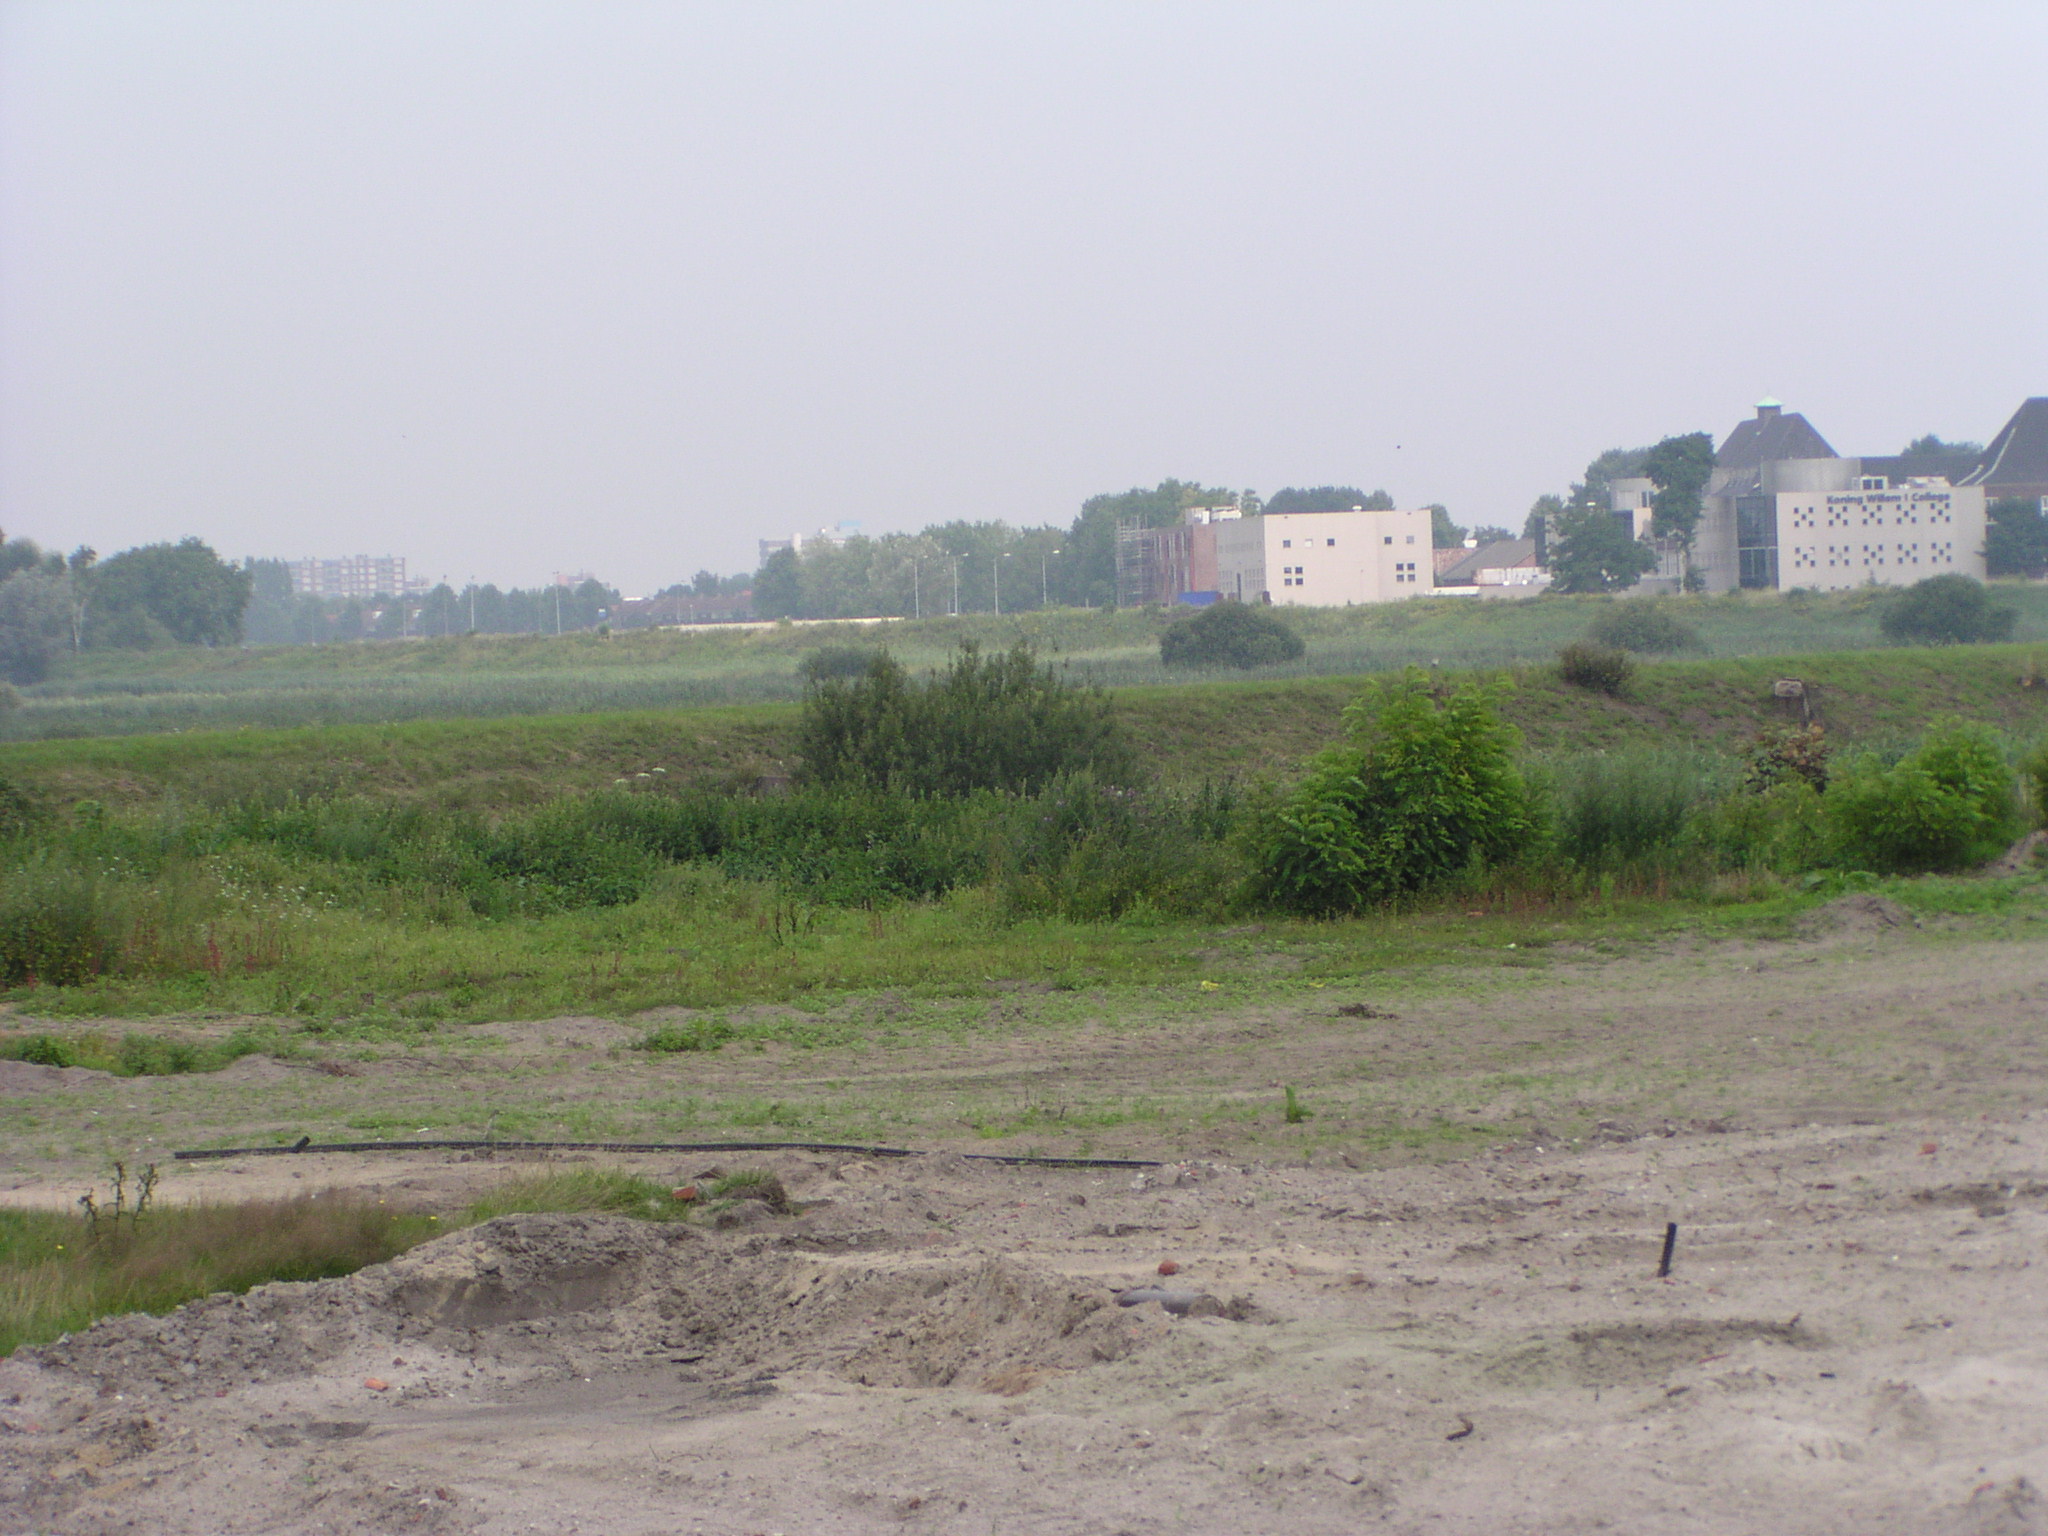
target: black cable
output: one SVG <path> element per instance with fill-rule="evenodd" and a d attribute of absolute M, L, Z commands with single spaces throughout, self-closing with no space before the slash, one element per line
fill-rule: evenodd
<path fill-rule="evenodd" d="M 197 1161 L 249 1156 L 432 1150 L 507 1151 L 597 1151 L 627 1153 L 802 1151 L 844 1153 L 875 1157 L 898 1158 L 946 1154 L 903 1148 L 808 1142 L 717 1142 L 671 1143 L 453 1140 L 314 1144 L 302 1137 L 296 1144 L 220 1149 L 183 1150 L 172 1153 L 174 1160 Z M 962 1152 L 963 1158 L 1014 1166 L 1139 1169 L 1165 1166 L 1158 1160 L 1051 1157 Z"/>

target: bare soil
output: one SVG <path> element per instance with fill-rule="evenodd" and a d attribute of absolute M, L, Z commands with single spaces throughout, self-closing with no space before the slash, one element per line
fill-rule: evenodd
<path fill-rule="evenodd" d="M 743 1205 L 728 1226 L 585 1216 L 508 1216 L 346 1279 L 208 1299 L 165 1318 L 125 1317 L 0 1363 L 0 1532 L 663 1532 L 1565 1532 L 2048 1533 L 2048 1081 L 2043 1043 L 2048 951 L 2029 929 L 1917 928 L 1884 910 L 1850 907 L 1787 944 L 1688 948 L 1560 966 L 1487 992 L 1362 987 L 1305 1002 L 1296 991 L 1182 1020 L 1083 1023 L 883 1051 L 612 1061 L 599 1020 L 503 1027 L 500 1040 L 562 1093 L 654 1091 L 631 1073 L 735 1080 L 795 1101 L 861 1075 L 867 1091 L 961 1102 L 1142 1083 L 1169 1109 L 1096 1149 L 1175 1158 L 1150 1171 L 1011 1168 L 948 1154 L 897 1160 L 802 1154 L 603 1159 L 685 1182 L 719 1165 L 773 1167 L 799 1208 L 792 1216 Z M 400 1152 L 176 1168 L 172 1195 L 264 1194 L 346 1181 L 445 1208 L 531 1163 Z M 181 1130 L 265 1121 L 254 1076 L 242 1101 L 200 1084 L 45 1084 L 25 1105 L 146 1103 Z M 499 1057 L 464 1057 L 307 1084 L 367 1100 L 492 1069 Z M 1364 1135 L 1373 1114 L 1441 1122 L 1477 1109 L 1513 1134 L 1395 1146 Z M 1222 1113 L 1282 1081 L 1319 1084 L 1305 1125 Z M 14 1179 L 17 1202 L 75 1194 L 67 1167 Z M 1117 1300 L 1139 1287 L 1171 1291 L 1176 1308 Z M 1679 1224 L 1672 1274 L 1656 1276 L 1667 1223 Z M 1530 1083 L 1505 1082 L 1506 1059 L 1542 1060 Z M 1339 1015 L 1355 998 L 1397 1018 Z"/>

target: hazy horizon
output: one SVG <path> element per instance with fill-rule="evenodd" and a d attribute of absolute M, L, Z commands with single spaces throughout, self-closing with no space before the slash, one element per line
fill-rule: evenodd
<path fill-rule="evenodd" d="M 1675 9 L 1614 4 L 910 6 L 468 3 L 125 4 L 15 0 L 0 5 L 0 528 L 53 546 L 115 548 L 196 533 L 227 556 L 401 554 L 418 576 L 529 585 L 583 567 L 629 592 L 755 565 L 755 540 L 851 519 L 877 534 L 958 518 L 1067 524 L 1085 497 L 1178 476 L 1243 490 L 1344 482 L 1515 528 L 1537 494 L 1563 488 L 1600 449 L 1700 429 L 1721 437 L 1767 393 L 1806 415 L 1841 453 L 1892 453 L 1923 432 L 1983 441 L 2048 380 L 2048 228 L 2031 103 L 2048 62 L 2048 5 L 1732 4 Z"/>

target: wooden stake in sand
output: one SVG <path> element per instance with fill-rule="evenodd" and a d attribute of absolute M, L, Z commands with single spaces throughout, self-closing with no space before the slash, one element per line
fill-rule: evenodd
<path fill-rule="evenodd" d="M 1675 1222 L 1667 1222 L 1662 1252 L 1657 1272 L 1657 1278 L 1668 1278 L 1671 1271 L 1679 1225 Z"/>

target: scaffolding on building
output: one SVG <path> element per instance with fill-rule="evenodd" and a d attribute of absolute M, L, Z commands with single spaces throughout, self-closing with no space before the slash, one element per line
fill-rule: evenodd
<path fill-rule="evenodd" d="M 1118 607 L 1140 607 L 1156 601 L 1156 572 L 1157 542 L 1153 530 L 1135 521 L 1117 523 L 1115 553 L 1116 603 Z"/>

